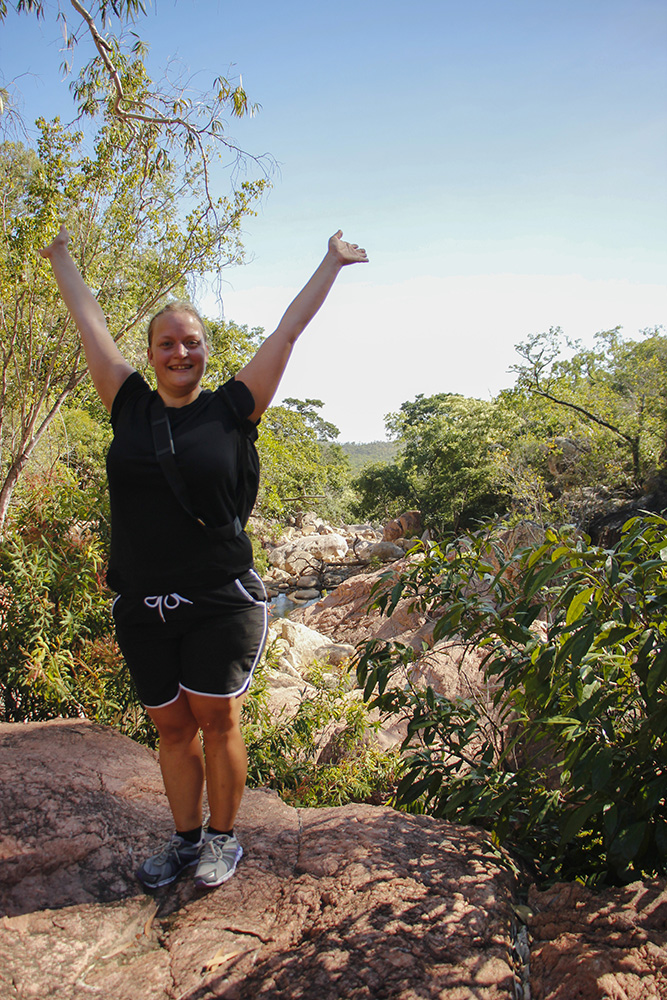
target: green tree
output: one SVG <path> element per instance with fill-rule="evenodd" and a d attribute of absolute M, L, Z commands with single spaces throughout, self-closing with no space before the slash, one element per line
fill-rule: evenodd
<path fill-rule="evenodd" d="M 62 219 L 72 234 L 77 264 L 100 300 L 114 338 L 121 342 L 168 294 L 183 294 L 186 278 L 242 261 L 241 222 L 261 192 L 264 182 L 246 182 L 230 198 L 217 200 L 215 216 L 207 214 L 207 192 L 193 173 L 185 180 L 166 162 L 147 177 L 141 149 L 125 143 L 116 123 L 104 124 L 96 134 L 94 156 L 84 153 L 82 134 L 72 134 L 58 123 L 41 121 L 37 151 L 9 142 L 0 147 L 0 167 L 2 212 L 0 254 L 0 527 L 4 521 L 12 493 L 36 446 L 65 401 L 87 376 L 79 339 L 62 304 L 46 263 L 37 256 L 39 247 L 49 242 Z"/>
<path fill-rule="evenodd" d="M 357 516 L 384 522 L 400 515 L 404 510 L 415 507 L 420 501 L 414 493 L 398 459 L 393 462 L 378 462 L 367 464 L 358 475 L 353 478 L 352 484 L 356 497 L 353 508 Z"/>
<path fill-rule="evenodd" d="M 613 484 L 625 482 L 638 484 L 665 462 L 667 415 L 667 339 L 658 329 L 645 331 L 641 341 L 623 340 L 619 328 L 599 333 L 591 350 L 565 339 L 560 329 L 552 328 L 549 332 L 535 335 L 516 347 L 524 362 L 513 366 L 517 376 L 515 388 L 504 394 L 504 401 L 523 414 L 523 431 L 543 436 L 543 444 L 554 453 L 560 448 L 557 438 L 565 438 L 578 454 L 574 455 L 569 481 L 601 480 Z M 566 347 L 573 352 L 569 358 L 563 356 Z"/>
<path fill-rule="evenodd" d="M 320 435 L 324 430 L 332 437 L 338 436 L 338 428 L 322 419 L 316 410 L 323 404 L 318 400 L 300 400 L 291 398 L 284 401 L 283 405 L 270 407 L 261 420 L 258 443 L 262 471 L 257 510 L 266 517 L 281 519 L 288 513 L 314 507 L 327 516 L 335 516 L 341 513 L 341 503 L 349 485 L 349 463 L 341 448 L 330 441 L 320 441 Z"/>
<path fill-rule="evenodd" d="M 383 467 L 374 465 L 354 480 L 362 498 L 360 513 L 364 516 L 379 517 L 397 513 L 397 508 L 405 504 L 420 510 L 425 522 L 442 529 L 458 528 L 495 511 L 504 509 L 506 501 L 500 488 L 497 455 L 507 433 L 502 421 L 502 412 L 492 403 L 452 394 L 441 393 L 430 397 L 418 395 L 415 400 L 403 403 L 399 411 L 386 417 L 387 432 L 398 442 L 400 451 L 394 462 Z"/>

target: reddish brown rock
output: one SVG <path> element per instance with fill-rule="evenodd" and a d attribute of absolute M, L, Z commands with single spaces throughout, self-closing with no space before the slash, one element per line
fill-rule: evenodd
<path fill-rule="evenodd" d="M 411 538 L 420 535 L 423 529 L 420 511 L 408 511 L 399 516 L 397 519 L 390 521 L 384 526 L 383 536 L 384 540 L 390 541 L 394 541 L 400 538 Z"/>
<path fill-rule="evenodd" d="M 387 589 L 391 587 L 410 564 L 410 560 L 403 559 L 396 562 L 388 569 L 382 569 L 370 574 L 360 574 L 349 578 L 319 602 L 305 609 L 294 612 L 291 617 L 313 629 L 331 637 L 335 641 L 354 645 L 372 638 L 386 640 L 397 639 L 420 649 L 424 640 L 430 644 L 434 623 L 428 620 L 425 614 L 410 609 L 411 600 L 401 599 L 391 617 L 381 616 L 377 610 L 369 611 L 372 588 L 385 577 Z"/>
<path fill-rule="evenodd" d="M 667 880 L 663 879 L 606 890 L 596 893 L 577 883 L 557 885 L 543 892 L 531 891 L 529 900 L 533 913 L 529 926 L 532 939 L 530 960 L 532 1000 L 665 1000 L 667 996 Z"/>
<path fill-rule="evenodd" d="M 252 1000 L 261 997 L 373 1000 L 380 997 L 399 1000 L 514 1000 L 514 978 L 508 961 L 510 892 L 508 879 L 482 832 L 379 807 L 357 805 L 334 809 L 292 809 L 272 793 L 258 790 L 245 793 L 237 830 L 246 852 L 235 877 L 217 891 L 201 895 L 187 875 L 149 897 L 132 877 L 139 859 L 171 831 L 155 755 L 108 729 L 77 720 L 59 720 L 44 724 L 0 725 L 0 817 L 6 834 L 1 851 L 0 897 L 5 915 L 0 921 L 0 996 L 5 1000 L 52 997 L 71 1000 L 98 995 L 106 1000 Z"/>

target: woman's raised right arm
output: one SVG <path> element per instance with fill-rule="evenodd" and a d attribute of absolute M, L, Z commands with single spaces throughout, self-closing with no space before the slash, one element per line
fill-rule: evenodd
<path fill-rule="evenodd" d="M 80 333 L 88 366 L 93 382 L 102 401 L 109 412 L 117 392 L 126 379 L 135 369 L 126 361 L 109 332 L 103 312 L 94 295 L 85 283 L 68 250 L 69 235 L 64 224 L 52 243 L 40 251 L 41 255 L 49 260 L 62 297 Z"/>

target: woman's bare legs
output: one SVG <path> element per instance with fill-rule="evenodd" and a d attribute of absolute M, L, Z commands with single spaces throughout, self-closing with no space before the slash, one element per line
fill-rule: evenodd
<path fill-rule="evenodd" d="M 177 831 L 193 830 L 201 824 L 204 778 L 206 778 L 211 827 L 221 831 L 232 830 L 245 786 L 247 771 L 247 753 L 240 729 L 240 717 L 244 696 L 228 698 L 205 696 L 182 691 L 178 699 L 166 707 L 147 710 L 160 735 L 159 754 L 164 784 Z M 199 734 L 200 728 L 204 737 L 205 758 Z"/>
<path fill-rule="evenodd" d="M 247 754 L 240 728 L 240 715 L 245 696 L 233 697 L 213 697 L 186 692 L 189 708 L 203 734 L 205 757 L 206 782 L 211 826 L 220 831 L 232 830 L 244 791 L 247 774 Z"/>
<path fill-rule="evenodd" d="M 177 700 L 165 707 L 146 709 L 157 728 L 160 737 L 159 748 L 159 758 L 165 789 L 171 809 L 176 829 L 180 831 L 192 830 L 202 824 L 202 805 L 205 771 L 203 751 L 199 733 L 199 724 L 193 715 L 185 694 L 182 690 Z"/>

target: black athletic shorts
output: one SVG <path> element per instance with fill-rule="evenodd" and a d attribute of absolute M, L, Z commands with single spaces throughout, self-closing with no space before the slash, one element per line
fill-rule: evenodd
<path fill-rule="evenodd" d="M 117 596 L 113 608 L 118 642 L 142 702 L 148 708 L 164 707 L 177 699 L 181 690 L 217 697 L 235 697 L 249 689 L 254 670 L 261 656 L 266 639 L 268 624 L 267 596 L 261 580 L 254 570 L 249 570 L 238 578 L 215 590 L 185 594 L 176 593 L 138 597 Z"/>

